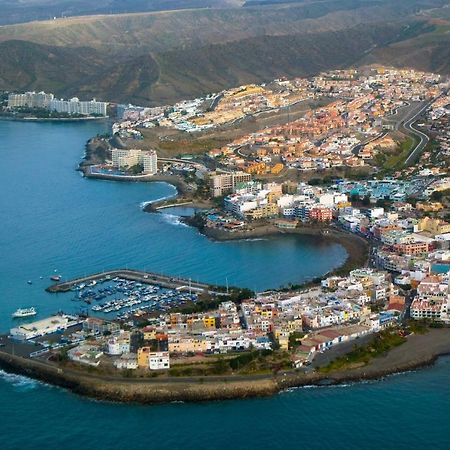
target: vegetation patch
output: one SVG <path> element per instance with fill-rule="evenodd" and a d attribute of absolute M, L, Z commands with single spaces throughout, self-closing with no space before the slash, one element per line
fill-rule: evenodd
<path fill-rule="evenodd" d="M 417 145 L 417 141 L 414 137 L 409 137 L 400 143 L 398 148 L 394 153 L 382 152 L 376 156 L 375 160 L 378 166 L 382 169 L 383 173 L 388 173 L 398 169 L 401 169 L 404 165 L 413 148 Z"/>
<path fill-rule="evenodd" d="M 398 330 L 387 330 L 381 332 L 365 346 L 359 346 L 355 345 L 352 351 L 341 357 L 337 358 L 326 366 L 318 369 L 319 372 L 326 373 L 351 369 L 367 365 L 372 358 L 378 357 L 386 353 L 390 350 L 406 342 L 406 338 L 399 333 Z"/>
<path fill-rule="evenodd" d="M 275 373 L 281 370 L 287 370 L 292 368 L 292 364 L 288 352 L 283 351 L 261 350 L 254 350 L 240 353 L 231 358 L 221 355 L 214 361 L 208 361 L 203 364 L 173 366 L 169 371 L 169 376 L 206 376 L 211 375 L 254 374 Z"/>

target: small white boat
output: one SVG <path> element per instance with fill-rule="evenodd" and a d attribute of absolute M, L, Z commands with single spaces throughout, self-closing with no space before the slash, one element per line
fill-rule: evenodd
<path fill-rule="evenodd" d="M 37 313 L 36 309 L 33 307 L 29 307 L 31 308 L 20 308 L 15 311 L 12 315 L 13 318 L 20 318 L 32 316 L 36 315 Z"/>

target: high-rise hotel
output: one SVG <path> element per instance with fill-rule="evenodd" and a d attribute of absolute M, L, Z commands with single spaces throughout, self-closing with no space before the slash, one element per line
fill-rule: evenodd
<path fill-rule="evenodd" d="M 156 152 L 152 150 L 148 151 L 145 151 L 137 149 L 118 149 L 114 148 L 111 152 L 112 156 L 112 166 L 120 169 L 132 167 L 140 163 L 143 167 L 143 173 L 146 174 L 153 175 L 157 173 L 157 156 Z"/>
<path fill-rule="evenodd" d="M 11 108 L 25 107 L 36 108 L 42 108 L 61 113 L 86 115 L 87 116 L 93 115 L 106 116 L 107 114 L 107 102 L 99 102 L 94 99 L 90 101 L 81 101 L 76 97 L 72 98 L 69 100 L 59 99 L 55 99 L 53 94 L 48 94 L 44 92 L 26 92 L 21 94 L 9 94 L 8 99 L 8 107 Z"/>

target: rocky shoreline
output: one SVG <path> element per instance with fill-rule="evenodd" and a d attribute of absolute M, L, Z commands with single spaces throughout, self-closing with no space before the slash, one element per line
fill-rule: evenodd
<path fill-rule="evenodd" d="M 132 378 L 91 374 L 88 369 L 77 370 L 40 361 L 18 357 L 4 352 L 0 352 L 0 367 L 6 371 L 16 373 L 67 389 L 77 394 L 100 400 L 147 404 L 179 401 L 192 402 L 250 398 L 274 395 L 286 389 L 307 386 L 325 386 L 369 380 L 377 380 L 396 373 L 408 372 L 420 368 L 432 365 L 439 357 L 450 354 L 450 329 L 433 329 L 423 335 L 410 335 L 405 344 L 393 349 L 385 355 L 373 359 L 366 366 L 332 373 L 290 371 L 275 375 L 238 375 L 183 378 Z"/>

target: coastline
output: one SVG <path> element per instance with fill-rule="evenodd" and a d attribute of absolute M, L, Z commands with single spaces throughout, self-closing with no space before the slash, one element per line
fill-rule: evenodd
<path fill-rule="evenodd" d="M 50 118 L 28 117 L 16 117 L 0 116 L 0 120 L 5 121 L 31 122 L 68 122 L 91 121 L 98 121 L 107 120 L 111 119 L 107 116 L 97 117 L 92 116 L 84 117 L 75 117 L 69 118 L 71 117 L 61 118 Z"/>
<path fill-rule="evenodd" d="M 79 164 L 77 170 L 81 172 L 85 178 L 99 179 L 112 181 L 127 182 L 164 182 L 170 184 L 176 188 L 177 194 L 173 197 L 174 199 L 189 193 L 189 187 L 185 181 L 179 177 L 174 175 L 166 175 L 162 174 L 150 175 L 125 175 L 121 176 L 98 173 L 91 173 L 91 167 L 103 163 L 107 156 L 107 153 L 110 149 L 110 144 L 103 139 L 97 137 L 93 137 L 86 142 L 85 147 L 85 154 L 82 160 Z M 143 211 L 153 211 L 155 210 L 151 207 L 152 203 L 147 203 Z"/>
<path fill-rule="evenodd" d="M 329 373 L 292 371 L 277 374 L 212 376 L 205 377 L 135 378 L 101 375 L 90 373 L 89 369 L 79 370 L 36 360 L 26 359 L 0 351 L 0 368 L 9 372 L 16 373 L 67 389 L 77 394 L 98 400 L 147 404 L 178 401 L 195 402 L 217 400 L 239 399 L 270 396 L 291 388 L 300 388 L 306 386 L 325 386 L 372 380 L 379 380 L 389 375 L 407 372 L 434 364 L 439 357 L 450 354 L 450 329 L 432 329 L 423 335 L 410 335 L 404 344 L 391 350 L 385 355 L 373 359 L 366 365 L 362 367 Z"/>
<path fill-rule="evenodd" d="M 294 229 L 281 229 L 270 223 L 260 225 L 249 230 L 234 232 L 230 232 L 214 228 L 210 228 L 202 226 L 191 217 L 184 217 L 183 222 L 190 226 L 197 228 L 205 236 L 214 241 L 242 240 L 260 238 L 269 238 L 288 234 L 308 237 L 325 242 L 333 242 L 342 245 L 346 251 L 347 257 L 344 263 L 330 272 L 323 275 L 340 274 L 346 273 L 355 268 L 367 265 L 370 255 L 370 250 L 371 246 L 369 241 L 360 236 L 328 225 L 324 226 L 317 225 L 303 225 Z"/>

